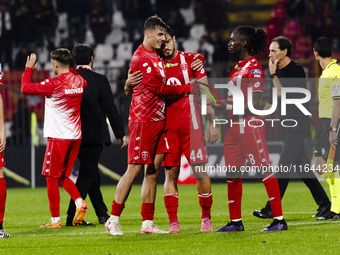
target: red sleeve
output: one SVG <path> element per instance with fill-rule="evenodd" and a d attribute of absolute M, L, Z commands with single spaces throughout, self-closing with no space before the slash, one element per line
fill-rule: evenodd
<path fill-rule="evenodd" d="M 191 54 L 186 54 L 188 66 L 192 72 L 193 76 L 198 79 L 204 78 L 208 76 L 207 75 L 203 67 L 200 71 L 195 70 L 191 70 L 191 64 L 196 60 L 195 56 L 198 54 L 198 56 L 197 58 L 201 60 L 203 63 L 203 64 L 205 63 L 205 59 L 203 55 L 199 53 L 190 53 Z"/>
<path fill-rule="evenodd" d="M 249 87 L 252 87 L 254 93 L 255 92 L 263 92 L 263 91 L 264 74 L 262 68 L 254 68 L 250 70 L 248 75 L 249 83 Z"/>
<path fill-rule="evenodd" d="M 143 73 L 142 84 L 150 91 L 158 96 L 168 96 L 186 94 L 190 93 L 190 83 L 183 86 L 169 86 L 165 85 L 165 76 L 164 69 L 163 65 L 160 65 L 161 62 L 156 62 L 149 58 L 141 58 L 137 65 L 137 69 L 135 70 L 132 69 L 133 72 L 139 70 Z"/>
<path fill-rule="evenodd" d="M 26 95 L 46 96 L 50 96 L 53 94 L 54 88 L 54 78 L 50 78 L 43 81 L 39 83 L 31 83 L 31 77 L 33 72 L 32 68 L 29 68 L 27 66 L 22 76 L 21 85 L 21 92 Z"/>

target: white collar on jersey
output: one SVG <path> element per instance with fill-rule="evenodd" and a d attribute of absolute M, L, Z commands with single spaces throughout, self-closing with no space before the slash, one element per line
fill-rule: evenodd
<path fill-rule="evenodd" d="M 79 65 L 75 68 L 78 69 L 85 69 L 92 70 L 90 66 L 86 65 Z"/>

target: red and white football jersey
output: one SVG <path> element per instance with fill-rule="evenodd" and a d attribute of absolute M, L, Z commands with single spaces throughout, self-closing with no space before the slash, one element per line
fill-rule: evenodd
<path fill-rule="evenodd" d="M 248 88 L 251 87 L 253 92 L 263 92 L 263 81 L 264 75 L 262 67 L 258 61 L 253 57 L 238 62 L 229 75 L 228 84 L 232 84 L 237 87 L 243 92 L 244 98 L 244 105 L 247 105 L 248 98 L 247 93 Z M 243 115 L 233 115 L 233 111 L 228 111 L 229 131 L 240 133 L 246 133 L 253 132 L 253 127 L 261 124 L 256 124 L 256 119 L 262 120 L 262 118 L 258 116 L 251 113 L 246 113 Z M 228 93 L 228 104 L 232 104 L 233 100 L 233 95 L 230 93 Z M 252 126 L 248 125 L 248 120 L 252 120 L 251 124 Z M 232 127 L 229 123 L 233 123 Z M 240 124 L 233 124 L 238 123 Z"/>
<path fill-rule="evenodd" d="M 163 60 L 159 57 L 155 51 L 149 51 L 142 45 L 140 45 L 134 54 L 131 61 L 131 65 L 130 67 L 133 74 L 136 71 L 140 70 L 143 75 L 142 83 L 133 88 L 133 95 L 130 110 L 129 122 L 150 122 L 161 121 L 165 119 L 165 101 L 164 96 L 176 95 L 190 93 L 190 84 L 183 86 L 165 86 L 165 79 L 164 64 Z"/>
<path fill-rule="evenodd" d="M 81 139 L 81 131 L 80 108 L 83 92 L 87 85 L 87 82 L 78 74 L 73 70 L 70 72 L 61 74 L 56 77 L 47 79 L 39 83 L 31 83 L 31 77 L 33 72 L 32 68 L 26 68 L 22 77 L 22 93 L 28 95 L 45 96 L 45 106 L 44 129 L 44 136 L 46 137 L 62 139 Z"/>
<path fill-rule="evenodd" d="M 166 116 L 167 126 L 170 129 L 181 131 L 190 131 L 190 127 L 195 130 L 201 128 L 201 106 L 195 102 L 198 100 L 196 95 L 180 95 L 182 96 L 167 97 L 166 102 L 167 112 Z M 195 54 L 178 51 L 173 59 L 164 61 L 166 73 L 167 85 L 181 86 L 189 83 L 191 79 L 196 78 L 200 79 L 207 76 L 203 68 L 198 72 L 191 69 L 191 65 L 194 61 Z M 201 54 L 199 58 L 204 58 Z"/>

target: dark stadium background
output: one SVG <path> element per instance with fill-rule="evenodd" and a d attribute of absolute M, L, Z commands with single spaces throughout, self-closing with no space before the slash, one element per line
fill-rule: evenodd
<path fill-rule="evenodd" d="M 274 36 L 283 35 L 289 38 L 293 44 L 292 58 L 304 66 L 307 76 L 311 79 L 319 77 L 321 70 L 312 53 L 312 44 L 314 39 L 320 36 L 326 36 L 332 39 L 336 59 L 340 54 L 340 34 L 336 31 L 340 23 L 340 2 L 335 0 L 203 0 L 51 0 L 18 0 L 12 1 L 0 0 L 0 59 L 4 76 L 1 91 L 4 99 L 7 146 L 5 153 L 6 167 L 29 180 L 31 175 L 31 113 L 35 112 L 37 119 L 35 131 L 40 140 L 35 149 L 36 175 L 36 186 L 45 186 L 45 180 L 40 175 L 46 141 L 42 136 L 44 98 L 23 96 L 20 92 L 20 81 L 28 53 L 35 52 L 38 56 L 39 66 L 33 81 L 40 81 L 52 75 L 49 60 L 49 51 L 61 47 L 71 49 L 77 43 L 88 43 L 95 49 L 95 58 L 94 69 L 108 76 L 116 102 L 127 131 L 128 112 L 130 101 L 123 93 L 123 85 L 126 78 L 130 59 L 134 51 L 142 41 L 142 29 L 144 20 L 150 15 L 157 14 L 172 27 L 177 39 L 177 49 L 186 51 L 203 53 L 206 60 L 206 72 L 210 78 L 225 78 L 235 62 L 225 49 L 231 30 L 240 25 L 250 25 L 260 28 L 264 28 L 268 36 L 268 43 Z M 126 150 L 120 150 L 119 145 L 115 144 L 104 149 L 101 163 L 122 176 L 126 167 Z M 313 116 L 313 126 L 310 133 L 310 139 L 306 144 L 310 157 L 317 123 L 317 88 L 312 80 L 308 88 L 312 91 L 311 109 Z M 281 138 L 278 126 L 266 133 L 270 153 L 280 153 Z M 268 52 L 258 57 L 268 77 L 267 63 Z M 207 148 L 213 153 L 222 149 L 223 143 Z M 102 184 L 111 184 L 117 182 L 103 175 Z M 7 178 L 8 187 L 24 185 Z M 268 87 L 264 92 L 264 99 L 268 98 Z M 136 182 L 141 184 L 142 174 Z M 158 181 L 162 182 L 164 178 L 160 176 Z M 215 177 L 212 181 L 222 181 Z"/>

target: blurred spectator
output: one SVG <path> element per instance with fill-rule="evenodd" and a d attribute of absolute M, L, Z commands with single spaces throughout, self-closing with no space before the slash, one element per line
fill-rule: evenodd
<path fill-rule="evenodd" d="M 11 134 L 11 135 L 7 140 L 7 145 L 29 145 L 30 143 L 31 131 L 31 114 L 32 112 L 30 108 L 28 107 L 27 102 L 24 98 L 20 98 L 17 103 L 16 113 L 14 113 L 13 118 L 13 123 L 10 128 Z"/>
<path fill-rule="evenodd" d="M 73 47 L 74 46 L 72 40 L 71 42 L 70 38 L 63 38 L 62 40 L 61 38 L 60 44 L 60 48 L 65 48 L 71 51 L 72 51 Z"/>
<path fill-rule="evenodd" d="M 13 30 L 16 31 L 13 36 L 16 43 L 16 44 L 23 43 L 28 43 L 32 38 L 31 28 L 32 22 L 32 17 L 27 0 L 19 0 L 14 2 L 13 8 L 14 12 L 13 13 Z"/>
<path fill-rule="evenodd" d="M 25 68 L 26 63 L 27 59 L 27 56 L 31 53 L 27 45 L 25 44 L 23 44 L 20 48 L 20 49 L 17 54 L 15 58 L 14 65 L 14 69 L 17 70 L 24 70 Z"/>
<path fill-rule="evenodd" d="M 227 49 L 227 41 L 223 40 L 218 37 L 217 31 L 213 31 L 211 32 L 210 33 L 210 41 L 212 45 L 214 48 L 213 58 L 213 62 L 211 70 L 211 77 L 217 78 L 225 76 L 225 72 L 227 64 L 226 64 L 229 59 L 229 53 Z"/>
<path fill-rule="evenodd" d="M 123 1 L 122 12 L 123 10 L 123 16 L 126 21 L 126 25 L 128 34 L 128 40 L 132 42 L 135 38 L 135 34 L 136 30 L 138 32 L 143 29 L 144 22 L 146 18 L 152 15 L 153 13 L 152 14 L 151 4 L 149 0 L 127 0 Z"/>
<path fill-rule="evenodd" d="M 206 24 L 206 29 L 210 30 L 213 29 L 219 29 L 225 26 L 224 22 L 224 13 L 223 8 L 222 1 L 218 0 L 202 0 L 200 1 L 195 1 L 196 24 L 197 23 Z"/>
<path fill-rule="evenodd" d="M 177 8 L 174 5 L 170 10 L 168 14 L 164 20 L 172 29 L 174 34 L 176 37 L 177 38 L 184 38 L 188 36 L 188 31 L 190 30 L 186 27 L 184 19 L 181 15 Z"/>
<path fill-rule="evenodd" d="M 285 2 L 285 6 L 287 15 L 293 18 L 297 18 L 302 17 L 303 13 L 304 15 L 305 8 L 304 1 L 302 0 L 289 0 Z"/>
<path fill-rule="evenodd" d="M 12 41 L 12 22 L 11 15 L 5 1 L 1 1 L 0 4 L 0 58 L 2 63 L 6 63 L 10 69 L 11 69 L 13 65 L 12 62 L 12 46 L 13 48 Z"/>
<path fill-rule="evenodd" d="M 203 35 L 199 41 L 199 48 L 198 52 L 199 52 L 204 55 L 205 59 L 207 65 L 211 65 L 213 62 L 213 58 L 214 48 L 212 44 L 208 41 L 208 37 Z"/>
<path fill-rule="evenodd" d="M 104 43 L 106 35 L 110 32 L 110 15 L 107 11 L 107 7 L 102 0 L 94 0 L 92 2 L 90 14 L 90 28 L 93 34 L 95 41 L 96 44 L 100 44 Z"/>
<path fill-rule="evenodd" d="M 54 32 L 57 24 L 57 18 L 54 11 L 52 1 L 44 0 L 34 0 L 32 9 L 34 14 L 34 17 L 33 22 L 34 26 L 37 30 L 37 41 L 40 41 L 40 44 L 44 42 L 45 38 L 47 42 L 51 36 L 54 36 Z"/>
<path fill-rule="evenodd" d="M 314 29 L 316 29 L 316 20 L 318 20 L 320 16 L 320 13 L 317 11 L 315 2 L 313 1 L 307 1 L 306 11 L 302 17 L 301 21 L 305 28 L 305 32 L 307 35 L 311 35 Z"/>
<path fill-rule="evenodd" d="M 87 0 L 70 0 L 66 1 L 66 9 L 68 16 L 69 35 L 70 39 L 79 43 L 83 43 L 85 38 L 87 19 L 88 21 L 89 5 L 89 1 Z"/>

